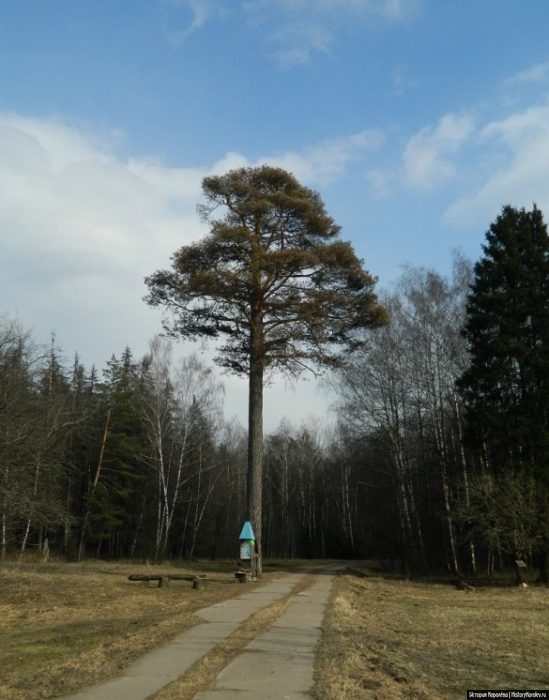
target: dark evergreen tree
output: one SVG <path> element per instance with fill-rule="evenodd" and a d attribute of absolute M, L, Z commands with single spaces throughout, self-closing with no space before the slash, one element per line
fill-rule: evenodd
<path fill-rule="evenodd" d="M 29 334 L 12 321 L 0 317 L 0 536 L 1 546 L 0 559 L 4 559 L 9 550 L 13 549 L 24 525 L 29 491 L 28 465 L 33 457 L 33 441 L 34 427 L 38 417 L 34 376 L 32 369 L 36 359 L 36 350 L 31 341 Z"/>
<path fill-rule="evenodd" d="M 71 386 L 60 358 L 60 354 L 53 336 L 49 350 L 37 372 L 34 399 L 36 416 L 33 422 L 32 449 L 32 459 L 27 462 L 26 475 L 29 480 L 25 529 L 22 537 L 21 551 L 24 551 L 34 533 L 37 537 L 37 543 L 40 547 L 46 538 L 54 537 L 67 520 L 67 513 L 64 482 L 68 465 L 70 438 L 76 427 L 77 420 L 73 410 L 71 395 Z"/>
<path fill-rule="evenodd" d="M 90 493 L 97 469 L 100 447 L 105 426 L 105 412 L 104 399 L 101 394 L 95 367 L 87 374 L 77 357 L 74 359 L 72 383 L 72 396 L 73 408 L 78 425 L 70 440 L 69 465 L 67 472 L 67 502 L 70 506 L 71 518 L 66 525 L 64 536 L 64 545 L 65 553 L 80 558 L 84 555 L 85 545 L 85 532 L 89 515 Z"/>
<path fill-rule="evenodd" d="M 119 360 L 114 355 L 107 364 L 105 375 L 106 380 L 100 388 L 100 399 L 97 403 L 95 422 L 95 458 L 87 498 L 88 504 L 83 524 L 79 556 L 83 556 L 83 541 L 93 542 L 96 546 L 96 553 L 112 556 L 121 556 L 129 550 L 135 530 L 135 521 L 139 510 L 144 479 L 147 470 L 144 461 L 147 448 L 141 420 L 138 367 L 133 361 L 131 351 L 127 347 Z"/>
<path fill-rule="evenodd" d="M 483 452 L 491 472 L 496 475 L 511 474 L 518 478 L 533 478 L 536 485 L 537 518 L 531 541 L 541 555 L 541 578 L 547 582 L 549 458 L 549 238 L 541 211 L 536 207 L 531 211 L 506 206 L 487 232 L 483 256 L 474 267 L 474 279 L 469 296 L 464 334 L 468 344 L 471 363 L 460 379 L 459 385 L 465 398 L 469 442 Z"/>

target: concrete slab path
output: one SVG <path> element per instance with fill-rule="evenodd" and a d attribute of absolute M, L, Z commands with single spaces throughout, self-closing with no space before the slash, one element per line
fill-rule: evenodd
<path fill-rule="evenodd" d="M 254 639 L 219 675 L 213 689 L 196 694 L 196 700 L 223 700 L 232 698 L 268 700 L 272 698 L 287 699 L 311 697 L 310 693 L 313 683 L 314 651 L 320 636 L 322 621 L 332 584 L 334 571 L 322 572 L 311 588 L 292 597 L 285 611 L 266 632 Z M 305 573 L 291 573 L 276 579 L 265 585 L 197 612 L 204 622 L 180 634 L 169 643 L 148 653 L 124 670 L 124 675 L 69 696 L 63 696 L 65 700 L 147 700 L 166 685 L 183 675 L 194 663 L 235 630 L 252 614 L 287 596 Z"/>
<path fill-rule="evenodd" d="M 310 588 L 292 598 L 286 610 L 267 631 L 254 639 L 245 650 L 221 671 L 213 688 L 197 694 L 194 700 L 229 700 L 235 698 L 242 700 L 294 700 L 312 697 L 315 648 L 320 638 L 323 616 L 332 585 L 332 575 L 324 575 Z"/>

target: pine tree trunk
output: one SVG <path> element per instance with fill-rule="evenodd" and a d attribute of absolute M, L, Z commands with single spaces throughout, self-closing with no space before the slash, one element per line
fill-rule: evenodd
<path fill-rule="evenodd" d="M 247 509 L 248 519 L 251 523 L 256 537 L 256 552 L 255 575 L 262 576 L 262 550 L 261 546 L 262 538 L 262 463 L 263 439 L 263 357 L 251 354 L 249 382 L 249 422 L 248 445 L 248 470 Z"/>

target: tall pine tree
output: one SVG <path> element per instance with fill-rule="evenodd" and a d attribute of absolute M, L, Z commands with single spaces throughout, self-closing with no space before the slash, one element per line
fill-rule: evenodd
<path fill-rule="evenodd" d="M 366 271 L 350 245 L 339 238 L 339 227 L 328 214 L 319 195 L 300 184 L 292 174 L 278 168 L 262 166 L 231 171 L 224 175 L 208 177 L 202 181 L 207 204 L 202 207 L 203 218 L 210 226 L 210 234 L 197 243 L 183 247 L 173 255 L 172 269 L 158 271 L 145 280 L 150 290 L 146 301 L 153 306 L 164 306 L 170 313 L 165 326 L 175 335 L 187 338 L 224 338 L 216 362 L 234 373 L 247 376 L 249 389 L 248 496 L 247 514 L 256 534 L 257 570 L 261 574 L 263 404 L 264 380 L 270 371 L 284 371 L 294 375 L 317 366 L 334 366 L 342 348 L 357 347 L 360 331 L 384 324 L 387 318 L 374 293 L 375 279 Z"/>

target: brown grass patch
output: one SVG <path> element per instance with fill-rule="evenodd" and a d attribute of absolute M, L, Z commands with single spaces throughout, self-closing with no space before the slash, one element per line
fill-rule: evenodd
<path fill-rule="evenodd" d="M 420 700 L 464 699 L 467 689 L 536 689 L 549 687 L 549 674 L 547 670 L 547 651 L 549 647 L 549 590 L 538 588 L 482 588 L 470 593 L 447 586 L 406 582 L 378 577 L 362 578 L 346 575 L 338 578 L 334 587 L 317 659 L 315 697 L 319 700 L 356 700 L 416 698 Z"/>
<path fill-rule="evenodd" d="M 0 568 L 0 699 L 31 700 L 56 696 L 74 691 L 84 686 L 97 683 L 119 674 L 124 667 L 144 653 L 196 623 L 195 611 L 243 592 L 232 573 L 234 564 L 202 563 L 184 569 L 169 565 L 155 566 L 120 563 L 91 562 L 82 564 L 3 564 Z M 193 590 L 189 582 L 174 581 L 167 587 L 128 581 L 127 576 L 134 573 L 150 574 L 189 573 L 206 573 L 213 582 L 205 589 Z M 275 573 L 266 573 L 262 581 L 269 580 Z"/>

